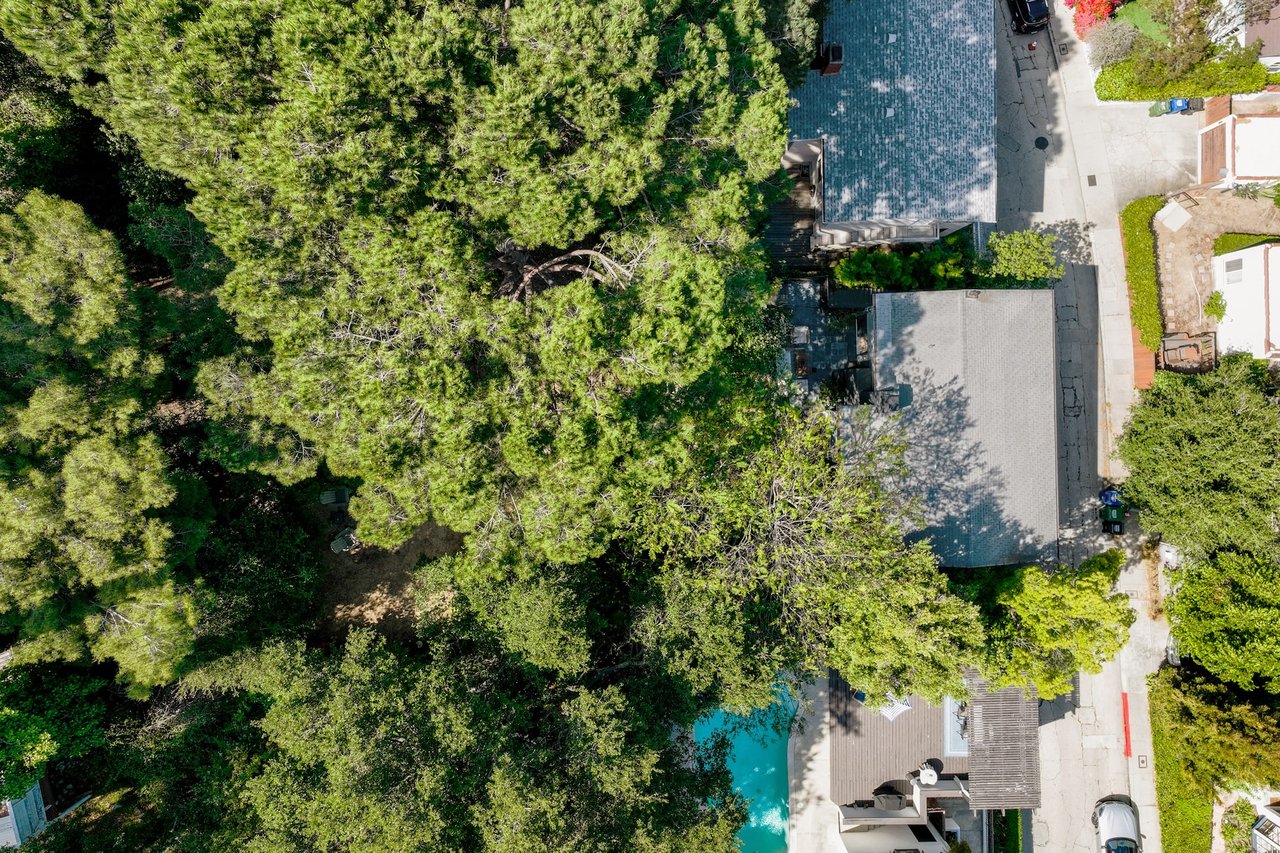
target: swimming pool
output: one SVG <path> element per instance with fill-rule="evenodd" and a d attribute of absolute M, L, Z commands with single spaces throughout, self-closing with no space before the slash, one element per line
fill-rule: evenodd
<path fill-rule="evenodd" d="M 787 767 L 788 738 L 786 732 L 779 734 L 771 727 L 770 721 L 780 715 L 788 722 L 795 714 L 795 704 L 788 698 L 784 698 L 770 708 L 745 718 L 718 711 L 695 724 L 695 737 L 701 741 L 717 731 L 728 730 L 732 745 L 729 766 L 736 788 L 748 802 L 749 820 L 739 833 L 743 853 L 786 853 L 789 798 Z"/>

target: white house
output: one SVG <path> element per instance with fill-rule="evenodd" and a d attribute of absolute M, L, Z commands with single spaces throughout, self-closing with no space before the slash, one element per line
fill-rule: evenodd
<path fill-rule="evenodd" d="M 1239 183 L 1280 181 L 1280 93 L 1263 92 L 1252 95 L 1219 96 L 1208 100 L 1204 117 L 1204 124 L 1199 134 L 1199 180 L 1201 184 L 1229 187 Z"/>
<path fill-rule="evenodd" d="M 1217 326 L 1217 345 L 1220 352 L 1250 353 L 1261 359 L 1280 359 L 1280 243 L 1267 243 L 1218 256 L 1213 259 L 1214 288 L 1225 299 L 1226 313 Z"/>
<path fill-rule="evenodd" d="M 20 798 L 13 800 L 0 800 L 0 847 L 18 847 L 29 838 L 42 830 L 47 824 L 45 805 L 39 784 L 30 789 Z"/>

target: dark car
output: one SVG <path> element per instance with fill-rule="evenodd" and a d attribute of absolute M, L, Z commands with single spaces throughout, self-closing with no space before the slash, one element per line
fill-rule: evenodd
<path fill-rule="evenodd" d="M 1032 33 L 1046 28 L 1049 20 L 1049 8 L 1047 0 L 1008 0 L 1012 21 L 1012 26 L 1015 31 L 1021 33 Z"/>

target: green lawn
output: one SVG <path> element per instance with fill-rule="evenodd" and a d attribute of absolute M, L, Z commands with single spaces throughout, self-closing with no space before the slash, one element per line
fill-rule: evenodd
<path fill-rule="evenodd" d="M 1191 745 L 1180 741 L 1172 735 L 1167 722 L 1170 711 L 1168 699 L 1162 691 L 1171 689 L 1153 680 L 1150 695 L 1150 707 L 1157 800 L 1163 848 L 1170 851 L 1206 851 L 1210 849 L 1212 817 L 1213 791 L 1201 785 L 1187 773 L 1182 751 Z"/>
<path fill-rule="evenodd" d="M 1280 235 L 1265 235 L 1227 232 L 1220 235 L 1214 240 L 1213 253 L 1216 256 L 1266 243 L 1280 241 Z"/>
<path fill-rule="evenodd" d="M 1161 43 L 1167 43 L 1168 37 L 1166 29 L 1152 17 L 1147 0 L 1133 0 L 1119 7 L 1114 15 L 1115 19 L 1125 21 L 1135 26 L 1140 32 Z"/>

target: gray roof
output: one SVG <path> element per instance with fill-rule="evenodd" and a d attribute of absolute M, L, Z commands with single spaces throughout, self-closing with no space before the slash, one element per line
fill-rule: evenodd
<path fill-rule="evenodd" d="M 840 72 L 823 78 L 814 70 L 792 95 L 797 102 L 789 114 L 790 135 L 793 140 L 824 138 L 824 220 L 833 223 L 886 219 L 917 221 L 996 221 L 996 215 L 994 6 L 991 0 L 891 0 L 832 0 L 824 26 L 824 40 L 843 45 L 844 65 Z"/>
<path fill-rule="evenodd" d="M 878 294 L 875 300 L 873 362 L 877 389 L 902 385 L 899 404 L 907 439 L 908 491 L 920 499 L 926 523 L 914 536 L 931 538 L 944 567 L 982 567 L 1056 560 L 1058 513 L 1057 388 L 1053 291 L 1047 289 L 960 291 Z"/>
<path fill-rule="evenodd" d="M 1040 802 L 1039 744 L 1038 731 L 1039 724 L 1038 701 L 1034 693 L 1027 697 L 1021 687 L 1008 687 L 991 693 L 986 682 L 974 672 L 966 678 L 971 692 L 968 730 L 970 771 L 969 776 L 970 804 L 975 809 L 1039 808 Z"/>
<path fill-rule="evenodd" d="M 851 687 L 834 672 L 830 673 L 829 699 L 831 799 L 839 806 L 872 799 L 874 791 L 891 789 L 910 793 L 909 777 L 926 761 L 932 762 L 942 776 L 967 776 L 971 807 L 975 809 L 1039 808 L 1040 803 L 1039 769 L 1038 702 L 1034 694 L 1028 697 L 1017 687 L 990 692 L 987 683 L 973 671 L 965 675 L 970 694 L 964 713 L 967 718 L 968 756 L 946 756 L 945 731 L 951 722 L 945 709 L 909 696 L 912 708 L 891 721 L 855 700 Z"/>

